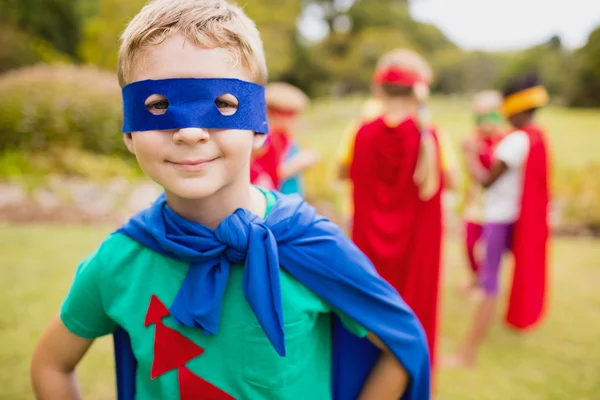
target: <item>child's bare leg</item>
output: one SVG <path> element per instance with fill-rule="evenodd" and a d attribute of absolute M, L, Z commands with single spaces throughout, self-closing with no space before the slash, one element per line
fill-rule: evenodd
<path fill-rule="evenodd" d="M 485 261 L 482 266 L 481 277 L 481 290 L 482 294 L 476 301 L 476 308 L 471 327 L 462 346 L 457 354 L 448 358 L 443 361 L 443 365 L 447 367 L 459 367 L 470 366 L 474 364 L 478 347 L 489 330 L 494 318 L 497 302 L 499 269 L 503 253 L 509 248 L 512 231 L 512 224 L 489 224 L 484 227 L 484 238 L 486 246 L 486 252 Z"/>
<path fill-rule="evenodd" d="M 485 337 L 494 319 L 496 308 L 497 300 L 495 296 L 484 295 L 483 297 L 479 299 L 476 308 L 474 318 L 472 322 L 471 328 L 467 335 L 466 339 L 459 353 L 459 356 L 464 365 L 473 365 L 476 358 L 476 352 L 479 345 Z"/>

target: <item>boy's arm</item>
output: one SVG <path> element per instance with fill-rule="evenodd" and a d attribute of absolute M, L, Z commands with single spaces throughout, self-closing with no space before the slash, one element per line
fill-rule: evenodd
<path fill-rule="evenodd" d="M 283 181 L 302 172 L 303 170 L 312 166 L 316 164 L 319 160 L 319 155 L 315 152 L 311 150 L 302 150 L 301 152 L 295 155 L 290 159 L 284 162 L 278 169 L 278 173 L 279 179 Z"/>
<path fill-rule="evenodd" d="M 485 188 L 489 187 L 501 176 L 509 169 L 507 165 L 503 160 L 498 160 L 487 170 L 480 162 L 478 154 L 478 148 L 474 141 L 468 140 L 463 145 L 465 153 L 465 161 L 467 170 L 474 180 Z"/>
<path fill-rule="evenodd" d="M 409 379 L 407 372 L 396 358 L 383 343 L 380 339 L 370 332 L 366 337 L 376 346 L 383 351 L 378 359 L 362 389 L 359 400 L 397 400 L 403 395 L 407 387 Z"/>
<path fill-rule="evenodd" d="M 466 143 L 465 149 L 467 153 L 467 167 L 475 179 L 485 188 L 489 187 L 510 168 L 518 168 L 522 166 L 526 159 L 529 148 L 529 140 L 526 134 L 521 131 L 516 131 L 506 136 L 498 145 L 495 151 L 495 155 L 497 159 L 492 165 L 489 171 L 485 170 L 479 161 L 479 157 L 475 153 L 473 144 Z"/>
<path fill-rule="evenodd" d="M 44 332 L 34 352 L 31 367 L 31 378 L 36 398 L 40 400 L 68 400 L 83 399 L 80 390 L 76 377 L 75 368 L 93 342 L 93 339 L 86 339 L 78 336 L 69 331 L 57 314 Z"/>
<path fill-rule="evenodd" d="M 454 190 L 458 189 L 460 181 L 460 172 L 458 160 L 452 143 L 444 130 L 437 129 L 436 132 L 438 137 L 439 145 L 441 167 L 444 178 L 444 188 L 450 190 Z"/>

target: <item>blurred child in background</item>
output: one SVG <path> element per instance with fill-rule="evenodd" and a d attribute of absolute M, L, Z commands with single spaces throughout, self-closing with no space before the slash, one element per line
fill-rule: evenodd
<path fill-rule="evenodd" d="M 281 82 L 276 82 L 266 85 L 266 96 L 267 112 L 270 131 L 269 137 L 262 148 L 254 152 L 251 168 L 251 182 L 264 188 L 280 190 L 285 194 L 297 193 L 303 196 L 304 192 L 301 175 L 303 171 L 317 163 L 319 159 L 318 154 L 311 150 L 301 150 L 295 138 L 295 126 L 301 113 L 305 110 L 309 103 L 308 97 L 299 89 L 287 83 Z"/>
<path fill-rule="evenodd" d="M 302 177 L 302 172 L 317 163 L 320 157 L 314 150 L 302 150 L 295 137 L 296 125 L 299 117 L 309 104 L 309 99 L 301 90 L 287 83 L 281 82 L 275 82 L 267 85 L 266 92 L 267 109 L 270 129 L 273 136 L 280 136 L 281 157 L 278 169 L 279 190 L 285 194 L 297 193 L 304 197 L 304 189 Z"/>
<path fill-rule="evenodd" d="M 459 210 L 464 218 L 465 246 L 469 264 L 471 277 L 462 290 L 464 294 L 469 294 L 478 287 L 478 275 L 482 256 L 481 235 L 483 227 L 483 188 L 467 173 L 463 182 L 463 198 Z M 477 93 L 474 97 L 472 106 L 476 127 L 468 140 L 474 140 L 477 147 L 479 160 L 484 168 L 489 169 L 493 159 L 493 151 L 494 147 L 502 137 L 504 120 L 500 110 L 502 103 L 502 96 L 500 92 L 488 90 Z"/>
<path fill-rule="evenodd" d="M 352 238 L 359 248 L 371 259 L 381 275 L 395 287 L 415 312 L 426 330 L 432 363 L 435 357 L 442 229 L 441 194 L 445 179 L 438 132 L 430 123 L 427 111 L 427 102 L 432 72 L 426 61 L 418 53 L 401 48 L 386 54 L 378 62 L 373 81 L 374 98 L 367 103 L 364 111 L 368 113 L 359 121 L 357 129 L 347 134 L 338 152 L 339 178 L 350 180 L 352 185 L 353 215 L 351 230 Z"/>
<path fill-rule="evenodd" d="M 545 308 L 546 278 L 546 252 L 549 232 L 547 219 L 549 202 L 548 177 L 548 152 L 544 133 L 534 122 L 535 111 L 547 103 L 548 95 L 534 73 L 510 80 L 504 89 L 502 111 L 514 129 L 499 142 L 493 152 L 491 167 L 486 168 L 479 158 L 479 147 L 474 138 L 465 143 L 467 166 L 473 178 L 485 188 L 483 216 L 485 222 L 482 233 L 485 246 L 485 257 L 482 265 L 479 279 L 484 296 L 478 302 L 471 327 L 458 354 L 444 361 L 450 367 L 470 366 L 475 363 L 477 350 L 493 321 L 499 289 L 499 272 L 503 255 L 510 250 L 514 252 L 515 267 L 508 311 L 506 318 L 508 324 L 516 329 L 523 330 L 530 329 L 542 319 Z"/>

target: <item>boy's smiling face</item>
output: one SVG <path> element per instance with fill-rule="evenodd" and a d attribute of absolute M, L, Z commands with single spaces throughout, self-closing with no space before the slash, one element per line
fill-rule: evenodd
<path fill-rule="evenodd" d="M 167 197 L 185 200 L 204 199 L 227 187 L 238 187 L 242 189 L 249 185 L 249 165 L 252 149 L 258 147 L 266 138 L 249 130 L 223 129 L 183 128 L 179 129 L 134 132 L 123 136 L 127 147 L 136 157 L 143 171 L 153 180 L 164 187 Z M 251 76 L 241 63 L 236 63 L 229 52 L 222 48 L 209 49 L 195 46 L 181 35 L 173 35 L 159 44 L 145 48 L 139 56 L 131 75 L 131 82 L 150 79 L 155 80 L 174 78 L 233 78 L 250 81 Z M 237 107 L 237 99 L 229 94 L 219 97 L 215 103 L 223 115 L 235 114 Z M 164 113 L 168 108 L 168 100 L 157 94 L 149 97 L 145 103 L 149 111 L 155 114 Z"/>

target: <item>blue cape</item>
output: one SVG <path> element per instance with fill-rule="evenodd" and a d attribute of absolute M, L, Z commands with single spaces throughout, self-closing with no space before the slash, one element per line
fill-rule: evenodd
<path fill-rule="evenodd" d="M 425 334 L 419 321 L 394 288 L 380 277 L 370 261 L 343 233 L 338 227 L 320 215 L 297 195 L 286 196 L 275 192 L 277 201 L 265 220 L 244 209 L 238 209 L 214 230 L 184 219 L 169 208 L 163 195 L 150 207 L 134 216 L 117 231 L 166 256 L 189 262 L 191 266 L 170 311 L 177 322 L 202 329 L 206 334 L 216 334 L 223 292 L 228 278 L 230 264 L 244 262 L 244 294 L 265 333 L 279 354 L 285 354 L 279 273 L 280 266 L 331 305 L 350 317 L 379 338 L 403 365 L 411 379 L 403 399 L 426 400 L 430 399 L 430 366 Z M 368 339 L 355 337 L 347 331 L 336 316 L 333 329 L 333 367 L 332 376 L 333 400 L 351 400 L 357 397 L 380 352 Z M 127 333 L 121 330 L 114 335 L 119 400 L 132 400 L 135 392 L 135 361 Z"/>

